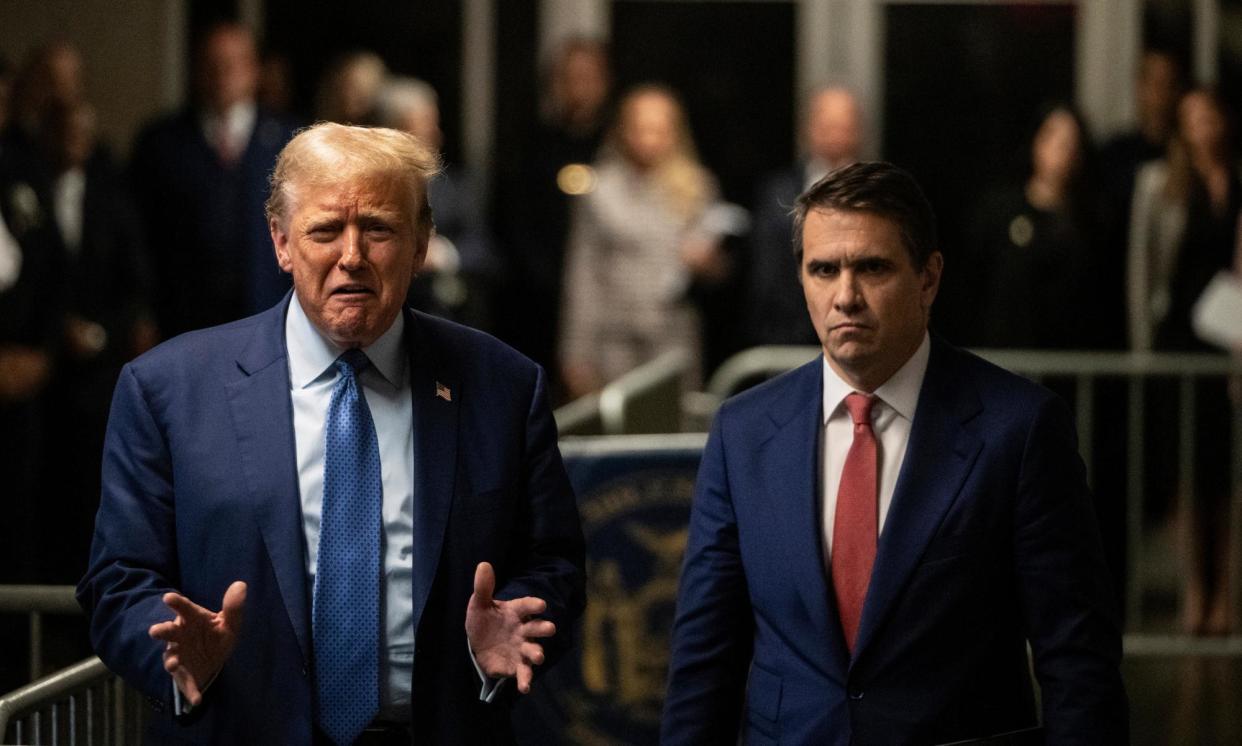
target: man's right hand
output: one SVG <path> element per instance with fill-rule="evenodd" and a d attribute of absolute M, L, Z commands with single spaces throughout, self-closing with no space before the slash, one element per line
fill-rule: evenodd
<path fill-rule="evenodd" d="M 220 612 L 213 612 L 198 605 L 178 593 L 166 593 L 162 600 L 176 615 L 172 620 L 155 624 L 148 629 L 150 637 L 165 642 L 164 666 L 173 678 L 176 685 L 192 706 L 198 706 L 202 699 L 202 692 L 218 673 L 234 649 L 242 622 L 247 585 L 242 581 L 236 581 L 226 590 Z"/>

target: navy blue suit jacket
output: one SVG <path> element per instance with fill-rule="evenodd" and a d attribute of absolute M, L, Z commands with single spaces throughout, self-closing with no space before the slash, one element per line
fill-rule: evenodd
<path fill-rule="evenodd" d="M 174 338 L 126 366 L 116 389 L 105 445 L 102 500 L 87 574 L 77 593 L 91 620 L 91 640 L 104 662 L 166 713 L 154 717 L 150 737 L 156 742 L 310 744 L 314 718 L 311 624 L 284 329 L 286 301 L 256 317 Z M 415 450 L 413 616 L 416 627 L 411 719 L 420 743 L 491 743 L 509 738 L 508 708 L 479 702 L 480 683 L 469 656 L 463 628 L 476 563 L 494 563 L 499 597 L 539 596 L 548 602 L 547 616 L 559 630 L 544 648 L 552 661 L 565 647 L 584 602 L 583 544 L 574 499 L 559 453 L 540 368 L 489 336 L 433 317 L 407 311 L 406 341 L 410 356 Z M 239 579 L 249 584 L 243 626 L 237 647 L 197 709 L 182 719 L 170 716 L 171 680 L 162 668 L 162 645 L 147 636 L 149 625 L 172 617 L 160 597 L 176 590 L 200 605 L 217 610 L 227 585 Z M 451 402 L 437 396 L 438 382 L 451 390 Z"/>
<path fill-rule="evenodd" d="M 715 420 L 699 473 L 674 630 L 662 739 L 667 743 L 733 743 L 740 727 L 747 743 L 932 744 L 980 737 L 1034 726 L 1037 718 L 1025 643 L 1031 641 L 1048 743 L 1107 744 L 1126 739 L 1126 703 L 1119 672 L 1120 632 L 1071 420 L 1064 404 L 1042 388 L 935 340 L 899 479 L 881 536 L 853 656 L 847 651 L 823 559 L 817 469 L 822 423 L 822 359 L 817 360 L 727 401 Z"/>

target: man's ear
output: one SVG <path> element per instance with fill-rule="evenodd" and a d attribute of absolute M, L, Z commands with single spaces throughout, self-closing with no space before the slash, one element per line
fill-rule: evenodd
<path fill-rule="evenodd" d="M 278 264 L 281 270 L 287 273 L 292 273 L 292 262 L 289 244 L 289 235 L 280 225 L 278 219 L 272 217 L 269 221 L 269 230 Z"/>
<path fill-rule="evenodd" d="M 413 275 L 418 276 L 427 258 L 428 250 L 430 239 L 434 234 L 435 229 L 432 227 L 425 230 L 416 230 L 415 241 L 416 241 L 414 262 L 413 263 Z"/>
<path fill-rule="evenodd" d="M 928 258 L 923 272 L 922 299 L 924 308 L 930 308 L 937 295 L 943 271 L 944 261 L 942 253 L 934 250 Z"/>

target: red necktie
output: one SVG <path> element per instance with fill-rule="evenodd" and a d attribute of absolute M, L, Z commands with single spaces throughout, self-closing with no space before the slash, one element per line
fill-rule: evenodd
<path fill-rule="evenodd" d="M 854 425 L 853 441 L 846 458 L 840 481 L 836 506 L 831 555 L 832 579 L 847 646 L 852 653 L 876 553 L 878 501 L 877 444 L 870 419 L 875 397 L 852 392 L 844 400 Z"/>

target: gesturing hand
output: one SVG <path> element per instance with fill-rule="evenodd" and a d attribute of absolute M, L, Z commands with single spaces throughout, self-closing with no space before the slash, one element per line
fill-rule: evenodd
<path fill-rule="evenodd" d="M 164 595 L 163 601 L 176 615 L 174 619 L 152 625 L 149 629 L 149 637 L 166 643 L 163 657 L 165 669 L 171 674 L 177 686 L 194 707 L 200 704 L 203 690 L 220 670 L 234 648 L 241 625 L 247 586 L 243 581 L 234 581 L 225 592 L 221 611 L 213 612 L 199 606 L 180 594 L 170 592 Z"/>
<path fill-rule="evenodd" d="M 495 575 L 491 564 L 484 562 L 476 567 L 473 592 L 466 610 L 466 630 L 470 647 L 480 667 L 488 677 L 516 677 L 519 691 L 524 694 L 529 693 L 534 667 L 544 662 L 543 648 L 535 639 L 552 637 L 557 629 L 551 621 L 531 618 L 546 610 L 546 602 L 539 598 L 527 597 L 506 601 L 494 599 Z"/>

